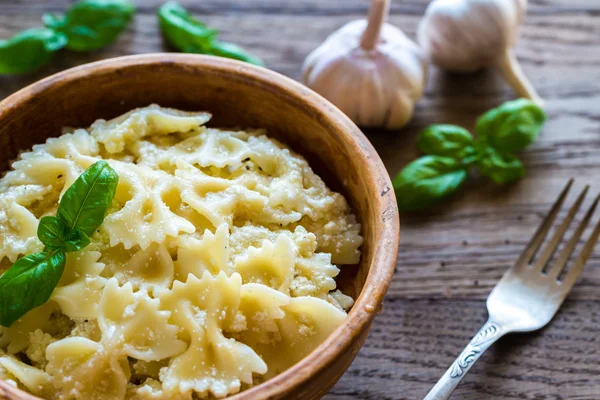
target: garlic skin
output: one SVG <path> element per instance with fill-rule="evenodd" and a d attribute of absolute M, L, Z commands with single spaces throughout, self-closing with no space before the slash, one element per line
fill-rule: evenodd
<path fill-rule="evenodd" d="M 519 29 L 526 12 L 527 0 L 434 0 L 428 6 L 420 23 L 417 36 L 419 44 L 432 63 L 444 69 L 459 72 L 472 72 L 485 67 L 498 68 L 512 87 L 520 96 L 528 98 L 539 104 L 544 103 L 524 74 L 514 55 L 513 47 L 518 39 Z"/>
<path fill-rule="evenodd" d="M 332 34 L 306 58 L 303 67 L 303 77 L 305 84 L 326 98 L 339 108 L 358 125 L 364 127 L 380 127 L 388 129 L 398 129 L 406 125 L 412 117 L 415 102 L 422 96 L 427 75 L 427 63 L 421 49 L 400 30 L 394 26 L 384 22 L 388 12 L 389 5 L 388 0 L 373 0 L 368 20 L 356 20 L 348 23 Z"/>

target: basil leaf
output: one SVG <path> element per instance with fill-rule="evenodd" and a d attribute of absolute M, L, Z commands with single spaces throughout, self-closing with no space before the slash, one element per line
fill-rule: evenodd
<path fill-rule="evenodd" d="M 476 129 L 479 139 L 501 152 L 518 152 L 524 148 L 536 139 L 546 118 L 545 112 L 535 103 L 527 99 L 520 99 L 512 101 L 506 102 L 500 106 L 490 110 L 483 115 L 477 120 Z"/>
<path fill-rule="evenodd" d="M 133 3 L 128 0 L 83 0 L 76 3 L 62 16 L 47 14 L 43 16 L 44 25 L 64 34 L 68 37 L 67 49 L 77 51 L 90 51 L 102 48 L 115 41 L 119 34 L 123 31 L 130 21 L 135 10 Z"/>
<path fill-rule="evenodd" d="M 256 65 L 260 66 L 264 66 L 264 62 L 259 58 L 249 53 L 242 48 L 234 44 L 226 42 L 214 41 L 210 50 L 207 54 L 229 58 L 238 60 L 250 63 Z"/>
<path fill-rule="evenodd" d="M 240 47 L 232 43 L 217 41 L 216 39 L 218 32 L 214 29 L 209 28 L 203 23 L 196 19 L 175 1 L 169 1 L 159 8 L 158 12 L 159 24 L 162 32 L 167 41 L 173 46 L 180 51 L 188 53 L 194 53 L 218 56 L 242 61 L 261 66 L 265 65 L 260 58 L 252 55 Z"/>
<path fill-rule="evenodd" d="M 79 229 L 88 236 L 91 236 L 102 222 L 108 209 L 111 204 L 115 194 L 118 181 L 118 175 L 110 166 L 106 161 L 98 161 L 89 167 L 66 191 L 60 201 L 57 213 L 57 217 L 63 221 L 71 230 Z"/>
<path fill-rule="evenodd" d="M 64 249 L 66 238 L 69 232 L 68 226 L 61 220 L 53 216 L 46 216 L 41 218 L 38 226 L 37 235 L 41 242 L 47 247 L 51 249 Z"/>
<path fill-rule="evenodd" d="M 209 28 L 204 24 L 191 16 L 184 8 L 174 1 L 169 1 L 161 6 L 157 12 L 161 31 L 169 43 L 180 51 L 191 53 L 205 53 L 209 51 L 211 47 L 213 39 L 216 37 L 217 31 Z"/>
<path fill-rule="evenodd" d="M 398 203 L 398 206 L 401 211 L 408 211 L 424 208 L 457 191 L 461 185 L 467 178 L 467 166 L 463 164 L 459 161 L 451 158 L 438 156 L 424 156 L 412 162 L 408 165 L 394 178 L 393 183 Z"/>
<path fill-rule="evenodd" d="M 525 170 L 524 166 L 518 158 L 511 154 L 499 152 L 489 148 L 485 155 L 480 158 L 477 162 L 480 169 L 483 174 L 491 178 L 496 184 L 505 184 L 513 182 L 524 176 Z"/>
<path fill-rule="evenodd" d="M 457 159 L 461 159 L 475 152 L 473 136 L 465 129 L 458 126 L 446 124 L 436 124 L 429 127 L 420 133 L 417 140 L 419 148 L 426 154 L 450 157 Z"/>
<path fill-rule="evenodd" d="M 0 325 L 7 327 L 31 310 L 45 303 L 50 297 L 61 277 L 65 266 L 66 256 L 64 251 L 58 250 L 46 251 L 26 256 L 18 260 L 0 276 Z"/>
<path fill-rule="evenodd" d="M 75 252 L 80 250 L 84 248 L 90 244 L 90 240 L 88 236 L 82 231 L 78 229 L 69 232 L 66 238 L 64 245 L 67 252 Z"/>
<path fill-rule="evenodd" d="M 11 38 L 7 40 L 0 40 L 0 74 L 19 74 L 33 71 L 48 63 L 56 52 L 65 46 L 67 42 L 67 38 L 62 34 L 49 29 L 40 28 L 26 30 L 15 35 Z"/>

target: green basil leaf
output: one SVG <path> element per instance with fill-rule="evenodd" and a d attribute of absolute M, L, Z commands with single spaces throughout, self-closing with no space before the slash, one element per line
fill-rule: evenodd
<path fill-rule="evenodd" d="M 37 231 L 37 235 L 40 240 L 47 248 L 54 249 L 64 249 L 66 238 L 69 232 L 68 226 L 61 220 L 53 216 L 45 216 L 40 219 Z"/>
<path fill-rule="evenodd" d="M 26 30 L 17 34 L 11 38 L 6 40 L 0 40 L 0 74 L 14 74 L 27 73 L 35 70 L 48 63 L 56 52 L 62 48 L 67 44 L 67 39 L 64 34 L 56 32 L 50 29 L 40 28 Z"/>
<path fill-rule="evenodd" d="M 474 141 L 472 135 L 465 129 L 458 126 L 446 124 L 437 124 L 429 127 L 420 133 L 418 137 L 418 145 L 422 152 L 426 154 L 462 159 L 467 156 L 474 153 Z"/>
<path fill-rule="evenodd" d="M 0 276 L 0 325 L 7 327 L 31 310 L 47 302 L 63 273 L 66 257 L 65 252 L 58 249 L 51 251 L 46 251 L 22 257 Z"/>
<path fill-rule="evenodd" d="M 64 16 L 59 16 L 48 14 L 44 15 L 43 20 L 46 26 L 66 35 L 68 39 L 67 49 L 77 51 L 93 51 L 106 46 L 115 41 L 119 35 L 129 23 L 136 9 L 130 0 L 83 0 L 76 3 L 68 10 Z"/>
<path fill-rule="evenodd" d="M 264 64 L 260 58 L 254 56 L 235 44 L 217 41 L 217 31 L 208 27 L 203 23 L 196 19 L 175 1 L 170 1 L 162 5 L 158 11 L 159 25 L 164 36 L 170 44 L 180 51 L 188 53 L 194 53 L 218 56 L 244 61 L 253 64 L 263 66 Z"/>
<path fill-rule="evenodd" d="M 483 115 L 477 120 L 476 129 L 479 139 L 501 152 L 518 152 L 524 148 L 536 139 L 546 118 L 545 112 L 536 104 L 530 100 L 526 99 L 519 99 L 512 101 L 506 102 L 500 106 L 490 110 Z"/>
<path fill-rule="evenodd" d="M 398 203 L 398 206 L 401 211 L 407 211 L 421 209 L 433 204 L 458 190 L 467 177 L 467 166 L 452 158 L 437 156 L 424 156 L 412 162 L 408 165 L 394 178 L 393 183 Z"/>
<path fill-rule="evenodd" d="M 69 232 L 66 237 L 65 244 L 65 248 L 67 252 L 75 252 L 80 250 L 84 248 L 90 244 L 90 240 L 88 236 L 82 231 L 78 229 Z"/>
<path fill-rule="evenodd" d="M 259 58 L 249 53 L 242 48 L 234 44 L 226 42 L 214 41 L 211 48 L 208 54 L 242 61 L 252 64 L 260 66 L 264 66 L 264 62 Z"/>
<path fill-rule="evenodd" d="M 107 162 L 101 160 L 90 166 L 66 191 L 60 201 L 57 213 L 57 217 L 63 221 L 71 230 L 79 229 L 89 237 L 94 233 L 103 220 L 109 207 L 113 200 L 118 182 L 118 174 L 110 166 Z"/>
<path fill-rule="evenodd" d="M 525 173 L 525 168 L 521 161 L 514 155 L 506 153 L 501 153 L 493 149 L 489 149 L 477 162 L 480 169 L 483 174 L 491 178 L 496 184 L 505 184 L 513 182 L 522 177 Z"/>
<path fill-rule="evenodd" d="M 211 47 L 213 39 L 216 37 L 217 31 L 209 28 L 204 24 L 193 17 L 181 6 L 176 1 L 169 1 L 161 6 L 157 12 L 161 31 L 169 43 L 180 51 L 191 53 L 207 53 Z"/>

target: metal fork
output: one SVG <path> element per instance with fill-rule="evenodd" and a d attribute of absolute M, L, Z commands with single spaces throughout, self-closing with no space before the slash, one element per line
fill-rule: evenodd
<path fill-rule="evenodd" d="M 572 236 L 553 263 L 549 265 L 565 233 L 586 196 L 589 186 L 585 187 L 548 243 L 542 251 L 538 259 L 534 260 L 556 217 L 573 183 L 572 178 L 561 193 L 539 228 L 514 266 L 507 271 L 492 291 L 487 300 L 488 320 L 429 393 L 423 400 L 441 400 L 448 399 L 466 373 L 479 358 L 490 346 L 507 333 L 533 331 L 544 327 L 553 317 L 577 279 L 594 248 L 600 234 L 600 220 L 571 267 L 561 279 L 562 273 L 581 236 L 588 224 L 599 201 L 600 195 L 596 198 Z"/>

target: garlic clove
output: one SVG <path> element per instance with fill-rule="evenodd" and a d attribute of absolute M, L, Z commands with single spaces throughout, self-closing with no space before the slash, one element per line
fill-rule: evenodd
<path fill-rule="evenodd" d="M 541 105 L 541 99 L 523 73 L 515 57 L 512 49 L 518 37 L 520 25 L 524 18 L 527 0 L 434 0 L 428 6 L 418 29 L 418 42 L 431 62 L 444 69 L 459 72 L 472 72 L 485 67 L 492 67 L 500 70 L 508 82 L 519 95 L 533 100 Z"/>
<path fill-rule="evenodd" d="M 420 49 L 400 30 L 392 25 L 383 22 L 387 14 L 388 8 L 388 0 L 374 0 L 368 20 L 358 20 L 350 22 L 332 34 L 306 58 L 303 67 L 303 79 L 306 84 L 332 102 L 360 126 L 397 129 L 405 125 L 412 116 L 414 104 L 422 95 L 427 72 L 427 65 Z"/>

